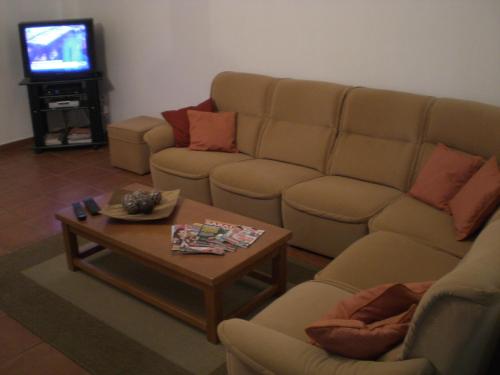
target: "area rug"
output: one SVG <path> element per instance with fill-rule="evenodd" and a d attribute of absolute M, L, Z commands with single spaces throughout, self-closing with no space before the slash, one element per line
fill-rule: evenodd
<path fill-rule="evenodd" d="M 9 255 L 0 258 L 0 309 L 91 373 L 97 375 L 119 375 L 194 374 L 221 375 L 226 373 L 223 346 L 209 343 L 204 333 L 128 295 L 81 272 L 70 272 L 66 266 L 61 236 L 56 236 Z M 94 263 L 114 273 L 131 278 L 145 288 L 176 301 L 184 307 L 197 312 L 203 312 L 201 292 L 106 251 L 92 258 Z M 244 279 L 233 286 L 224 295 L 224 306 L 229 312 L 262 289 L 263 285 L 256 281 Z M 311 279 L 318 269 L 289 259 L 288 279 L 290 286 Z"/>

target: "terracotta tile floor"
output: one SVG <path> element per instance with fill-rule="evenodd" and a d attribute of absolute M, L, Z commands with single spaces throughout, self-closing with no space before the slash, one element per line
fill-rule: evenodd
<path fill-rule="evenodd" d="M 23 247 L 60 232 L 59 224 L 54 218 L 54 211 L 86 196 L 96 196 L 120 186 L 135 182 L 152 185 L 151 175 L 141 176 L 110 166 L 107 148 L 68 150 L 35 154 L 30 149 L 32 143 L 22 142 L 18 144 L 0 147 L 0 256 L 13 252 Z M 83 375 L 87 373 L 72 361 L 34 335 L 4 313 L 0 311 L 0 375 Z M 289 255 L 293 257 L 316 266 L 322 267 L 330 261 L 326 258 L 293 248 L 289 248 Z"/>

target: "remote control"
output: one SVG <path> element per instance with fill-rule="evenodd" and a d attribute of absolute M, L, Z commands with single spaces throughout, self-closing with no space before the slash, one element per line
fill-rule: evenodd
<path fill-rule="evenodd" d="M 85 220 L 87 216 L 84 210 L 82 205 L 78 202 L 72 204 L 75 216 L 80 221 Z"/>
<path fill-rule="evenodd" d="M 100 207 L 94 199 L 90 197 L 83 199 L 83 204 L 84 202 L 85 207 L 89 213 L 93 216 L 98 215 L 101 209 Z"/>

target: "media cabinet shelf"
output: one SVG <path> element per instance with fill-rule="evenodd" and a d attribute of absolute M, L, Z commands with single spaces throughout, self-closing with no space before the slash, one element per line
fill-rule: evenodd
<path fill-rule="evenodd" d="M 76 148 L 87 147 L 99 147 L 103 146 L 107 144 L 107 142 L 90 142 L 86 143 L 80 143 L 68 144 L 48 145 L 40 146 L 36 147 L 35 151 L 40 151 L 38 152 L 45 151 L 55 150 L 66 149 Z"/>
<path fill-rule="evenodd" d="M 61 112 L 66 111 L 66 112 L 70 111 L 81 110 L 87 110 L 91 108 L 87 106 L 78 106 L 80 107 L 70 108 L 44 108 L 39 110 L 42 112 L 48 112 L 57 111 Z"/>
<path fill-rule="evenodd" d="M 33 150 L 38 153 L 47 150 L 55 150 L 85 147 L 92 147 L 97 148 L 106 144 L 107 142 L 106 134 L 103 126 L 101 105 L 99 91 L 99 81 L 103 77 L 99 74 L 89 77 L 74 79 L 46 81 L 33 81 L 28 78 L 23 79 L 19 84 L 27 87 L 28 92 L 34 139 L 34 143 Z M 45 137 L 49 133 L 50 127 L 48 114 L 55 112 L 62 112 L 65 129 L 65 137 L 69 131 L 68 124 L 67 113 L 74 111 L 85 111 L 89 122 L 88 126 L 91 134 L 91 141 L 82 143 L 68 143 L 65 141 L 60 144 L 45 144 Z M 49 103 L 66 100 L 73 100 L 78 101 L 78 106 L 70 107 L 49 108 Z"/>

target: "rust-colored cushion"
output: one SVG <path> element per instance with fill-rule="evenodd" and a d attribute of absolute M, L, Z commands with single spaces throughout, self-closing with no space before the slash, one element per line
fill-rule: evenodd
<path fill-rule="evenodd" d="M 496 158 L 492 157 L 484 164 L 449 202 L 449 207 L 453 216 L 453 220 L 456 231 L 456 239 L 461 240 L 466 238 L 478 229 L 481 225 L 491 215 L 498 205 L 500 200 L 500 173 Z"/>
<path fill-rule="evenodd" d="M 175 147 L 185 147 L 189 146 L 190 142 L 190 133 L 189 122 L 187 114 L 187 111 L 192 109 L 193 110 L 211 112 L 214 110 L 212 99 L 209 99 L 201 103 L 196 106 L 191 106 L 183 108 L 176 110 L 171 110 L 162 112 L 162 115 L 165 119 L 172 127 L 174 135 L 175 143 Z"/>
<path fill-rule="evenodd" d="M 341 355 L 349 358 L 364 359 L 375 359 L 402 341 L 408 329 L 408 325 L 411 320 L 420 299 L 427 289 L 431 286 L 432 282 L 421 282 L 419 283 L 395 284 L 386 284 L 365 290 L 341 301 L 328 313 L 320 320 L 307 327 L 306 332 L 312 343 L 332 353 Z"/>
<path fill-rule="evenodd" d="M 236 137 L 235 112 L 221 112 L 215 113 L 191 110 L 187 111 L 190 127 L 190 135 L 191 139 L 189 147 L 192 150 L 238 152 L 236 145 Z"/>
<path fill-rule="evenodd" d="M 448 203 L 460 189 L 472 176 L 480 167 L 483 161 L 482 157 L 470 155 L 450 149 L 442 144 L 438 144 L 417 177 L 415 182 L 409 193 L 413 197 L 439 209 L 447 209 Z"/>

